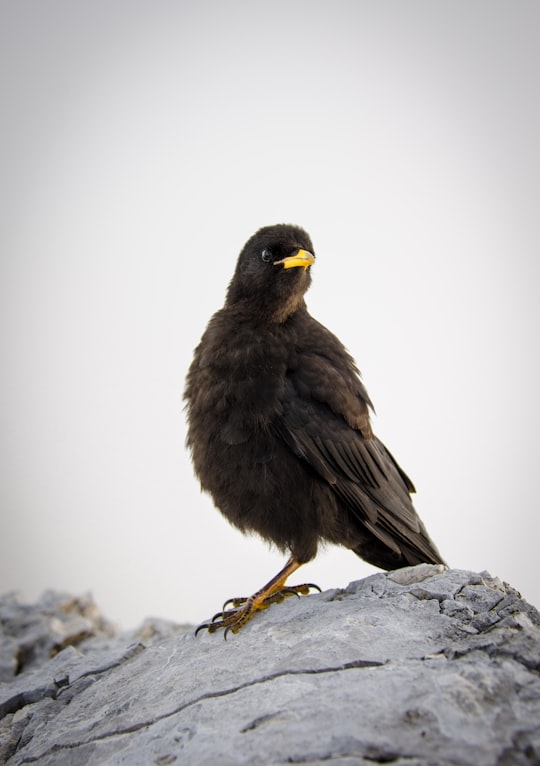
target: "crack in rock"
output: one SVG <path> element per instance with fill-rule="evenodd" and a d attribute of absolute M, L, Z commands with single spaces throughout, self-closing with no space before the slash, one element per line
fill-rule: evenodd
<path fill-rule="evenodd" d="M 23 759 L 22 763 L 32 763 L 61 749 L 70 749 L 102 741 L 113 737 L 122 736 L 136 732 L 156 724 L 168 718 L 175 716 L 189 708 L 206 701 L 228 696 L 258 685 L 271 682 L 277 679 L 289 676 L 314 675 L 325 674 L 350 670 L 368 668 L 377 668 L 385 665 L 385 662 L 369 661 L 358 659 L 339 666 L 316 669 L 290 670 L 278 672 L 242 683 L 237 686 L 204 694 L 180 705 L 172 710 L 166 712 L 149 720 L 141 721 L 117 730 L 103 733 L 95 737 L 70 743 L 63 743 L 59 745 L 54 745 L 50 750 L 42 752 L 36 756 L 31 756 Z"/>
<path fill-rule="evenodd" d="M 0 721 L 7 715 L 12 714 L 27 705 L 34 704 L 46 698 L 55 699 L 72 686 L 68 674 L 62 674 L 49 682 L 30 689 L 17 692 L 0 703 Z M 130 646 L 119 658 L 84 672 L 77 676 L 73 683 L 88 676 L 97 676 L 102 675 L 120 666 L 144 650 L 144 646 L 140 644 Z M 60 653 L 55 657 L 60 658 Z"/>

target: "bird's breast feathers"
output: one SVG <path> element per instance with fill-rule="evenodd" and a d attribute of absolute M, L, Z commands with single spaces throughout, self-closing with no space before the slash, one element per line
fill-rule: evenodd
<path fill-rule="evenodd" d="M 339 341 L 306 312 L 282 326 L 258 327 L 238 322 L 232 332 L 228 312 L 220 311 L 212 320 L 196 353 L 188 379 L 197 380 L 197 386 L 189 385 L 192 416 L 204 419 L 207 427 L 212 428 L 216 437 L 229 445 L 242 443 L 248 440 L 251 433 L 269 428 L 278 421 L 289 416 L 291 402 L 297 403 L 293 417 L 304 413 L 307 419 L 314 402 L 341 418 L 351 428 L 357 430 L 367 439 L 371 436 L 368 407 L 370 402 L 353 362 Z"/>

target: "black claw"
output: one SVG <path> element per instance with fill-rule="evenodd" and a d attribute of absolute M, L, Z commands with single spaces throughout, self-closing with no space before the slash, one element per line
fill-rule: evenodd
<path fill-rule="evenodd" d="M 224 602 L 223 609 L 223 613 L 225 613 L 228 605 L 232 603 L 234 608 L 248 600 L 246 597 L 237 597 L 235 598 L 231 598 Z"/>
<path fill-rule="evenodd" d="M 305 587 L 310 588 L 312 588 L 316 590 L 320 593 L 322 592 L 322 589 L 316 584 L 311 583 L 307 583 L 306 582 Z"/>
<path fill-rule="evenodd" d="M 209 630 L 211 626 L 211 623 L 204 623 L 206 624 L 202 624 L 197 627 L 194 633 L 194 635 L 196 638 L 200 630 L 207 629 Z"/>

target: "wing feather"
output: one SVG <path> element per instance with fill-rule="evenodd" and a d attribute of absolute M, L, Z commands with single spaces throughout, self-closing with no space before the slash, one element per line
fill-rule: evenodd
<path fill-rule="evenodd" d="M 322 478 L 329 483 L 340 500 L 360 526 L 368 530 L 394 555 L 403 559 L 403 550 L 412 551 L 412 557 L 422 561 L 443 561 L 427 534 L 413 506 L 410 496 L 415 487 L 381 441 L 372 434 L 369 424 L 367 395 L 363 397 L 364 387 L 359 388 L 356 398 L 351 395 L 350 387 L 345 393 L 336 390 L 335 369 L 332 375 L 332 402 L 327 402 L 329 388 L 314 382 L 317 378 L 311 369 L 303 379 L 303 365 L 298 365 L 288 379 L 283 411 L 277 430 L 288 446 Z M 324 372 L 324 360 L 317 359 L 317 373 Z M 339 412 L 340 406 L 349 408 L 348 412 Z M 362 423 L 362 428 L 351 426 L 355 422 Z M 308 363 L 316 356 L 311 353 Z"/>

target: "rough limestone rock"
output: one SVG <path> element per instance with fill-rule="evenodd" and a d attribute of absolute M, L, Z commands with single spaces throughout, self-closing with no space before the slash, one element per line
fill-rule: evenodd
<path fill-rule="evenodd" d="M 148 620 L 139 631 L 115 635 L 88 597 L 80 599 L 49 593 L 36 606 L 21 605 L 11 596 L 1 600 L 0 762 L 13 766 L 30 763 L 45 765 L 161 764 L 359 764 L 390 763 L 399 766 L 517 766 L 540 763 L 540 615 L 510 587 L 492 576 L 423 565 L 374 575 L 342 589 L 290 600 L 259 615 L 237 635 L 201 634 L 195 639 L 193 628 Z"/>

